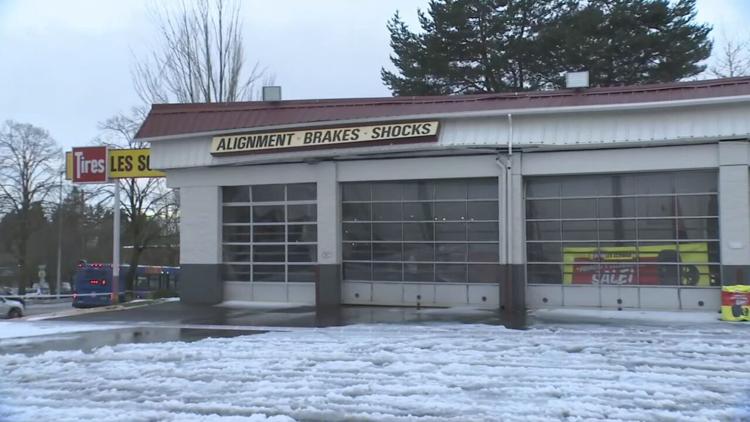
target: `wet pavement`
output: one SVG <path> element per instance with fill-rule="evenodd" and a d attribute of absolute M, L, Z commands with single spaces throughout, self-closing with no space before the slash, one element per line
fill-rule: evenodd
<path fill-rule="evenodd" d="M 258 330 L 178 328 L 180 327 L 135 327 L 133 328 L 116 328 L 107 330 L 87 331 L 29 337 L 13 338 L 0 341 L 0 354 L 18 353 L 28 355 L 35 355 L 49 351 L 78 350 L 89 352 L 99 347 L 135 343 L 155 343 L 179 341 L 184 342 L 191 342 L 209 338 L 223 338 L 266 333 L 267 331 Z"/>
<path fill-rule="evenodd" d="M 311 306 L 265 307 L 261 306 L 237 307 L 190 305 L 177 302 L 169 302 L 123 311 L 102 312 L 70 316 L 56 319 L 57 321 L 137 323 L 146 324 L 175 325 L 273 326 L 278 327 L 317 327 L 340 326 L 363 323 L 420 323 L 441 322 L 478 323 L 494 325 L 503 325 L 509 328 L 525 328 L 528 323 L 524 314 L 510 316 L 501 314 L 498 310 L 467 308 L 429 308 L 366 306 L 344 306 L 321 309 Z"/>
<path fill-rule="evenodd" d="M 187 342 L 210 338 L 252 335 L 267 332 L 264 327 L 285 328 L 303 328 L 341 326 L 356 324 L 381 324 L 462 323 L 500 325 L 510 328 L 525 329 L 528 323 L 525 314 L 513 317 L 501 314 L 498 310 L 469 308 L 428 308 L 369 306 L 344 306 L 319 309 L 314 306 L 294 306 L 253 304 L 239 307 L 196 305 L 190 305 L 177 302 L 167 302 L 121 310 L 112 310 L 48 319 L 49 322 L 96 324 L 122 326 L 100 330 L 7 339 L 0 341 L 0 354 L 11 353 L 35 355 L 49 351 L 76 350 L 87 352 L 100 347 L 132 343 L 149 343 L 178 341 Z"/>

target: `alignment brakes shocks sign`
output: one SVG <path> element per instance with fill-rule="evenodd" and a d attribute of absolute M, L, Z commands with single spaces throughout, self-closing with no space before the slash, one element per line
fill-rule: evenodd
<path fill-rule="evenodd" d="M 434 121 L 414 122 L 351 127 L 345 127 L 289 131 L 282 131 L 259 133 L 247 133 L 224 135 L 213 137 L 211 147 L 211 154 L 230 154 L 262 152 L 291 149 L 301 149 L 309 147 L 334 147 L 338 145 L 352 146 L 351 144 L 404 139 L 410 141 L 416 140 L 428 142 L 437 140 L 439 121 Z"/>

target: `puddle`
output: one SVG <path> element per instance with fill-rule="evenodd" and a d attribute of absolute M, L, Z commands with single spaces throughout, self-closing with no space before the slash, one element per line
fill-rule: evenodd
<path fill-rule="evenodd" d="M 511 315 L 496 309 L 478 309 L 469 307 L 457 308 L 444 308 L 349 305 L 324 307 L 302 306 L 276 307 L 272 308 L 257 306 L 226 306 L 191 305 L 178 302 L 171 302 L 116 312 L 105 312 L 77 315 L 59 319 L 69 321 L 128 324 L 137 326 L 145 324 L 173 325 L 178 326 L 191 325 L 277 327 L 325 327 L 367 323 L 388 323 L 403 324 L 444 322 L 473 323 L 504 326 L 508 328 L 524 329 L 533 323 L 526 319 L 526 312 Z"/>
<path fill-rule="evenodd" d="M 0 341 L 0 354 L 19 353 L 27 355 L 35 355 L 50 351 L 79 350 L 89 352 L 96 348 L 123 344 L 173 342 L 171 341 L 192 342 L 208 338 L 227 338 L 265 333 L 267 331 L 255 330 L 233 330 L 211 329 L 152 327 L 129 328 L 48 335 L 11 339 Z"/>

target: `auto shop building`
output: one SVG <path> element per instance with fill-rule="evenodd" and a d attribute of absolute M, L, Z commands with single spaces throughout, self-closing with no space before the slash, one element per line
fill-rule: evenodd
<path fill-rule="evenodd" d="M 719 309 L 721 284 L 747 283 L 750 272 L 750 185 L 749 181 L 750 77 L 656 85 L 484 95 L 249 102 L 221 104 L 155 104 L 136 137 L 152 144 L 152 167 L 166 171 L 168 185 L 181 191 L 181 297 L 189 303 L 216 303 L 226 300 L 289 302 L 323 305 L 354 304 L 447 306 L 451 305 L 681 309 Z"/>

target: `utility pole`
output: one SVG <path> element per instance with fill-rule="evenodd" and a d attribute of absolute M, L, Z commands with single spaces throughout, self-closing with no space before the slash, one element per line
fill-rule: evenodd
<path fill-rule="evenodd" d="M 65 172 L 64 169 L 60 174 L 58 216 L 58 234 L 57 257 L 56 280 L 56 293 L 57 299 L 60 299 L 61 289 L 61 266 L 62 252 L 63 214 L 62 210 L 63 204 L 63 179 Z"/>

